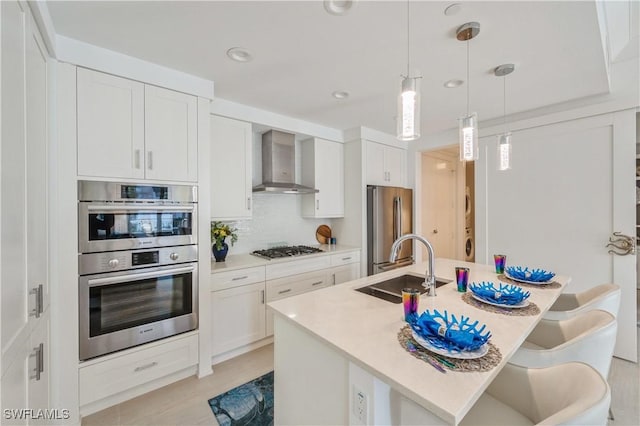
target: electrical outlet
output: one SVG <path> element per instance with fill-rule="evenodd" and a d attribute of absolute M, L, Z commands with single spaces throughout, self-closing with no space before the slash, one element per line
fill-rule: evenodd
<path fill-rule="evenodd" d="M 364 425 L 367 425 L 368 419 L 367 420 L 368 406 L 368 397 L 366 393 L 354 386 L 353 389 L 353 408 L 352 406 L 354 416 Z"/>

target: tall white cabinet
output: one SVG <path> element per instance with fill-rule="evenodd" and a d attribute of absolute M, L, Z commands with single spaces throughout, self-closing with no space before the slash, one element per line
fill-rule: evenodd
<path fill-rule="evenodd" d="M 197 182 L 197 97 L 91 70 L 77 67 L 77 129 L 78 151 L 78 175 L 94 177 L 145 179 L 186 182 Z"/>
<path fill-rule="evenodd" d="M 240 121 L 223 117 L 212 115 L 210 124 L 211 138 L 210 161 L 211 168 L 210 177 L 211 203 L 211 218 L 217 220 L 244 219 L 252 217 L 252 132 L 250 123 Z"/>
<path fill-rule="evenodd" d="M 344 157 L 343 144 L 322 139 L 315 138 L 301 143 L 302 157 L 302 184 L 318 189 L 319 193 L 303 195 L 302 204 L 302 217 L 319 218 L 335 218 L 344 216 Z"/>
<path fill-rule="evenodd" d="M 33 420 L 26 418 L 5 418 L 5 410 L 30 408 L 35 410 L 49 408 L 49 310 L 48 232 L 48 106 L 47 97 L 48 55 L 26 2 L 4 1 L 0 3 L 1 29 L 1 96 L 0 198 L 0 230 L 2 235 L 0 251 L 0 298 L 2 375 L 1 379 L 0 402 L 4 420 L 12 424 L 32 424 Z"/>

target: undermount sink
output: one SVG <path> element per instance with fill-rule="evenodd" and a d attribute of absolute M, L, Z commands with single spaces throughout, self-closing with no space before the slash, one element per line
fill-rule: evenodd
<path fill-rule="evenodd" d="M 357 291 L 394 303 L 402 303 L 402 289 L 407 288 L 418 289 L 422 295 L 426 290 L 423 286 L 424 276 L 410 275 L 407 274 L 384 281 L 372 284 L 371 285 L 355 289 Z M 436 289 L 453 281 L 437 278 L 436 278 Z"/>

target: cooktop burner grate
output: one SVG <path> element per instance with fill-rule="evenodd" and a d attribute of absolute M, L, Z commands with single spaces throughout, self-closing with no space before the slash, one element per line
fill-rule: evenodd
<path fill-rule="evenodd" d="M 270 260 L 273 259 L 283 258 L 295 256 L 301 256 L 309 254 L 321 253 L 323 250 L 313 247 L 301 245 L 291 246 L 275 247 L 270 249 L 262 250 L 257 250 L 251 253 L 256 256 L 262 257 Z"/>

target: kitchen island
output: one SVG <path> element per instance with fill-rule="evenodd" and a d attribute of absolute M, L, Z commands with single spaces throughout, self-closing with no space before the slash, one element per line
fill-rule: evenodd
<path fill-rule="evenodd" d="M 470 282 L 490 281 L 499 282 L 492 266 L 469 263 L 446 259 L 436 259 L 435 273 L 438 278 L 452 280 L 450 284 L 438 288 L 436 297 L 420 296 L 419 312 L 435 309 L 469 317 L 486 325 L 492 334 L 491 342 L 499 349 L 502 357 L 498 365 L 488 372 L 473 372 L 439 371 L 429 364 L 412 356 L 399 344 L 397 335 L 404 325 L 402 304 L 396 304 L 353 290 L 364 286 L 406 274 L 424 275 L 426 264 L 419 264 L 363 278 L 336 286 L 270 303 L 275 315 L 275 423 L 283 424 L 458 424 L 560 294 L 569 281 L 568 277 L 557 275 L 553 280 L 561 285 L 551 288 L 526 287 L 531 293 L 529 300 L 537 305 L 540 311 L 537 315 L 511 316 L 480 309 L 464 302 L 454 283 L 454 267 L 465 266 L 470 268 Z"/>

